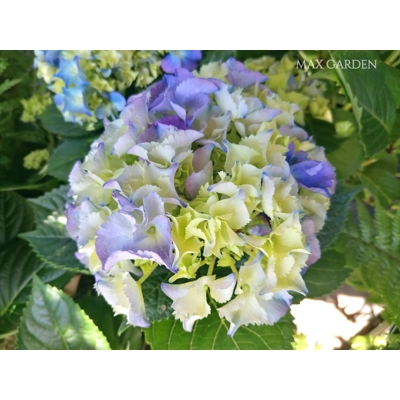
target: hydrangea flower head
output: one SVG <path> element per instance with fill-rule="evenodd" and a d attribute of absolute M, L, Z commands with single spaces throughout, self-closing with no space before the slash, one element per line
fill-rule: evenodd
<path fill-rule="evenodd" d="M 170 306 L 176 319 L 181 321 L 185 330 L 191 331 L 195 322 L 206 318 L 213 310 L 231 323 L 228 334 L 232 335 L 243 325 L 273 325 L 287 312 L 291 301 L 290 290 L 305 294 L 307 290 L 302 276 L 305 270 L 320 257 L 319 245 L 315 233 L 322 229 L 336 181 L 333 168 L 326 160 L 323 149 L 318 147 L 303 129 L 296 125 L 294 115 L 299 106 L 284 101 L 267 86 L 268 78 L 259 72 L 248 70 L 241 62 L 231 59 L 226 62 L 210 63 L 195 73 L 180 67 L 141 93 L 129 98 L 118 119 L 111 122 L 105 119 L 105 132 L 93 145 L 83 164 L 77 162 L 70 175 L 70 195 L 74 197 L 74 203 L 67 211 L 69 233 L 79 246 L 77 256 L 95 276 L 97 289 L 113 307 L 115 313 L 124 314 L 132 325 L 147 327 L 151 322 L 146 313 L 145 301 L 149 295 L 141 286 L 155 270 L 166 271 L 168 278 L 159 288 L 171 299 Z"/>
<path fill-rule="evenodd" d="M 139 87 L 145 87 L 159 76 L 161 61 L 164 51 L 129 51 L 103 50 L 75 51 L 57 50 L 55 51 L 36 51 L 35 66 L 38 71 L 38 77 L 43 79 L 54 96 L 54 101 L 57 107 L 62 113 L 66 121 L 83 125 L 89 130 L 93 129 L 96 122 L 105 118 L 115 118 L 124 107 L 125 103 L 124 91 L 134 83 Z"/>

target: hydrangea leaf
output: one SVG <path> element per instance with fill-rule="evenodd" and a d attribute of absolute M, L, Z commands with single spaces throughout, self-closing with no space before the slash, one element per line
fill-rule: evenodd
<path fill-rule="evenodd" d="M 373 51 L 358 51 L 344 50 L 334 52 L 333 57 L 336 63 L 342 62 L 343 68 L 336 68 L 336 71 L 343 86 L 351 102 L 359 128 L 359 135 L 365 151 L 366 156 L 370 157 L 385 148 L 389 143 L 389 136 L 395 117 L 396 105 L 390 91 L 386 86 L 383 74 L 379 68 L 362 69 L 362 68 L 355 69 L 345 68 L 346 62 L 351 62 L 356 61 L 361 62 L 366 60 L 375 63 L 381 62 L 377 53 Z M 379 92 L 375 89 L 379 87 Z"/>
<path fill-rule="evenodd" d="M 344 225 L 348 209 L 351 202 L 354 197 L 362 188 L 362 186 L 346 186 L 342 181 L 338 181 L 335 193 L 331 198 L 331 203 L 327 215 L 327 219 L 329 222 L 324 225 L 323 229 L 319 232 L 317 236 L 320 243 L 321 249 L 327 248 L 334 240 Z"/>
<path fill-rule="evenodd" d="M 40 117 L 40 119 L 45 129 L 50 132 L 54 133 L 66 138 L 70 138 L 86 136 L 88 135 L 88 132 L 77 124 L 65 122 L 62 114 L 53 103 L 46 110 Z"/>
<path fill-rule="evenodd" d="M 308 291 L 307 297 L 313 298 L 322 296 L 330 293 L 338 288 L 351 273 L 351 269 L 347 268 L 344 254 L 340 253 L 333 249 L 328 249 L 324 251 L 323 250 L 321 258 L 310 267 L 304 275 L 304 280 L 306 284 Z"/>
<path fill-rule="evenodd" d="M 157 267 L 152 273 L 142 284 L 142 291 L 144 295 L 146 314 L 151 322 L 154 321 L 159 321 L 163 319 L 167 319 L 172 315 L 172 311 L 169 305 L 171 301 L 160 288 L 161 283 L 168 281 L 168 278 L 172 275 L 165 267 Z"/>
<path fill-rule="evenodd" d="M 68 186 L 64 185 L 52 190 L 52 191 L 46 193 L 42 196 L 36 199 L 30 199 L 29 201 L 33 208 L 36 216 L 36 221 L 39 223 L 45 220 L 50 214 L 54 217 L 59 217 L 65 215 L 65 205 L 68 200 L 67 191 L 68 193 Z"/>
<path fill-rule="evenodd" d="M 394 174 L 382 168 L 378 165 L 372 164 L 364 169 L 359 175 L 361 181 L 370 192 L 375 196 L 382 206 L 386 208 L 390 206 L 392 202 L 400 197 L 400 182 L 394 175 Z"/>
<path fill-rule="evenodd" d="M 180 321 L 174 319 L 170 319 L 153 323 L 149 328 L 144 331 L 146 340 L 154 350 L 255 350 L 288 350 L 292 349 L 293 335 L 294 330 L 293 317 L 288 314 L 272 326 L 260 326 L 252 325 L 239 327 L 233 338 L 227 336 L 229 326 L 229 322 L 224 319 L 220 319 L 214 308 L 212 313 L 206 318 L 196 322 L 193 328 L 192 332 L 185 332 Z"/>
<path fill-rule="evenodd" d="M 319 146 L 323 146 L 326 150 L 326 154 L 339 148 L 341 141 L 336 135 L 335 125 L 329 122 L 321 120 L 311 117 L 306 117 L 306 127 L 308 132 L 314 139 Z"/>
<path fill-rule="evenodd" d="M 396 104 L 396 108 L 400 108 L 400 70 L 392 67 L 384 63 L 380 63 L 379 66 L 380 69 L 383 74 L 385 82 L 387 87 L 391 93 Z"/>
<path fill-rule="evenodd" d="M 93 322 L 76 303 L 64 293 L 57 289 L 45 284 L 39 278 L 33 277 L 33 286 L 32 297 L 23 313 L 18 335 L 17 349 L 22 350 L 108 350 L 111 348 L 106 339 Z"/>
<path fill-rule="evenodd" d="M 104 334 L 108 341 L 112 350 L 137 350 L 142 348 L 143 344 L 142 332 L 140 328 L 134 327 L 130 325 L 120 335 L 118 332 L 120 326 L 123 319 L 122 315 L 114 316 L 112 309 L 107 303 L 102 296 L 97 296 L 87 295 L 78 302 L 79 305 L 83 310 L 93 321 L 102 333 Z"/>
<path fill-rule="evenodd" d="M 16 238 L 19 233 L 29 231 L 34 228 L 34 216 L 32 208 L 24 198 L 14 192 L 0 192 L 0 249 L 6 246 L 11 241 Z"/>
<path fill-rule="evenodd" d="M 78 139 L 76 140 L 68 140 L 64 142 L 58 147 L 55 150 L 50 157 L 48 164 L 48 174 L 57 178 L 64 181 L 67 181 L 70 172 L 76 161 L 81 160 L 81 162 L 89 150 L 92 139 Z"/>
<path fill-rule="evenodd" d="M 359 168 L 364 159 L 364 153 L 357 134 L 353 133 L 348 137 L 342 140 L 341 141 L 339 147 L 332 152 L 326 154 L 327 158 L 335 167 L 336 173 L 338 179 L 345 179 L 352 175 L 354 175 Z"/>
<path fill-rule="evenodd" d="M 32 276 L 36 273 L 46 264 L 36 256 L 33 251 L 25 241 L 18 239 L 9 244 L 6 249 L 0 252 L 0 315 L 3 315 L 32 278 Z"/>
<path fill-rule="evenodd" d="M 54 223 L 52 224 L 43 224 L 34 231 L 26 233 L 20 235 L 23 239 L 27 240 L 40 258 L 56 268 L 61 268 L 79 273 L 90 274 L 90 271 L 88 270 L 76 259 L 74 254 L 77 250 L 77 245 L 68 235 L 64 226 L 58 223 Z"/>

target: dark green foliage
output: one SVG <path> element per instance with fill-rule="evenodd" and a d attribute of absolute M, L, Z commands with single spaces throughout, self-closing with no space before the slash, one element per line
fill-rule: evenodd
<path fill-rule="evenodd" d="M 229 322 L 224 319 L 220 319 L 214 308 L 213 312 L 206 318 L 196 322 L 193 328 L 192 332 L 185 332 L 182 327 L 182 323 L 178 320 L 172 319 L 165 320 L 153 323 L 145 332 L 146 341 L 150 344 L 152 349 L 159 350 L 268 350 L 288 350 L 292 349 L 293 334 L 294 330 L 293 318 L 289 313 L 278 322 L 272 326 L 257 326 L 255 325 L 243 326 L 238 329 L 233 338 L 227 335 L 229 327 Z"/>
<path fill-rule="evenodd" d="M 341 244 L 346 252 L 347 264 L 358 272 L 358 276 L 362 281 L 365 289 L 371 292 L 384 305 L 387 319 L 399 325 L 400 319 L 400 208 L 395 212 L 389 212 L 377 203 L 374 218 L 362 203 L 358 201 L 357 208 L 357 216 L 358 222 L 354 222 L 350 217 L 341 236 Z"/>
<path fill-rule="evenodd" d="M 105 350 L 110 349 L 109 345 L 106 339 L 93 322 L 72 299 L 57 289 L 45 284 L 38 278 L 34 276 L 33 285 L 32 297 L 23 313 L 23 317 L 19 328 L 18 337 L 17 349 L 22 350 L 96 350 L 94 349 Z"/>

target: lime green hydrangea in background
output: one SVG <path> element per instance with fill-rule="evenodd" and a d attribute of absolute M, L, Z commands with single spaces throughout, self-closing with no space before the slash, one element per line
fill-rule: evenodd
<path fill-rule="evenodd" d="M 23 113 L 21 117 L 21 121 L 26 123 L 30 122 L 34 122 L 38 116 L 42 114 L 45 110 L 52 102 L 52 98 L 50 93 L 46 93 L 42 95 L 37 94 L 26 100 L 26 99 L 20 100 L 23 107 Z"/>
<path fill-rule="evenodd" d="M 40 149 L 42 150 L 37 150 L 33 151 L 26 156 L 25 155 L 24 162 L 24 168 L 29 169 L 37 170 L 41 168 L 44 164 L 49 159 L 50 155 L 48 150 L 46 149 Z"/>
<path fill-rule="evenodd" d="M 246 67 L 251 70 L 260 72 L 268 76 L 268 85 L 281 99 L 290 103 L 294 103 L 298 106 L 298 110 L 294 112 L 295 122 L 304 126 L 304 112 L 309 111 L 315 118 L 323 118 L 328 110 L 328 101 L 323 95 L 326 88 L 324 84 L 320 81 L 315 79 L 309 79 L 305 70 L 296 67 L 296 62 L 291 59 L 289 55 L 284 55 L 279 62 L 274 57 L 266 56 L 256 59 L 250 59 L 245 62 Z"/>
<path fill-rule="evenodd" d="M 35 66 L 37 70 L 37 76 L 47 84 L 50 91 L 54 93 L 54 101 L 56 105 L 63 114 L 65 121 L 84 125 L 87 130 L 92 130 L 98 120 L 105 118 L 115 118 L 125 105 L 124 91 L 134 83 L 137 87 L 145 87 L 156 79 L 161 72 L 160 66 L 164 51 L 106 50 L 66 50 L 44 51 L 35 51 Z M 24 107 L 23 122 L 29 122 L 43 111 L 43 101 L 38 95 L 22 103 Z"/>

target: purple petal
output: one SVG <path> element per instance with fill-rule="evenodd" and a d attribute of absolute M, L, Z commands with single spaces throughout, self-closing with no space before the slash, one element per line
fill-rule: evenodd
<path fill-rule="evenodd" d="M 208 144 L 194 151 L 192 164 L 195 172 L 198 172 L 202 170 L 207 164 L 210 160 L 210 158 L 214 145 L 212 144 Z"/>
<path fill-rule="evenodd" d="M 190 199 L 194 199 L 197 195 L 201 187 L 207 183 L 212 175 L 213 169 L 211 161 L 202 169 L 198 172 L 194 172 L 186 179 L 185 184 L 185 188 L 188 194 Z"/>
<path fill-rule="evenodd" d="M 109 258 L 114 252 L 119 251 L 128 250 L 132 248 L 133 234 L 136 230 L 136 220 L 129 215 L 121 212 L 111 214 L 108 218 L 106 222 L 102 224 L 96 233 L 97 237 L 95 241 L 95 245 L 96 251 L 105 270 L 106 262 L 110 269 L 113 265 L 110 266 L 107 262 Z"/>
<path fill-rule="evenodd" d="M 334 189 L 335 183 L 335 173 L 333 167 L 329 163 L 312 160 L 306 160 L 290 167 L 290 171 L 301 187 L 330 197 L 332 193 L 328 192 L 328 188 Z"/>
<path fill-rule="evenodd" d="M 261 83 L 267 80 L 267 77 L 258 72 L 248 71 L 233 71 L 227 74 L 227 79 L 233 86 L 241 88 L 247 88 L 257 83 Z"/>
<path fill-rule="evenodd" d="M 162 70 L 166 73 L 171 73 L 171 74 L 175 73 L 175 70 L 182 67 L 182 61 L 178 54 L 173 53 L 169 53 L 168 55 L 164 57 L 161 63 L 161 66 Z"/>

